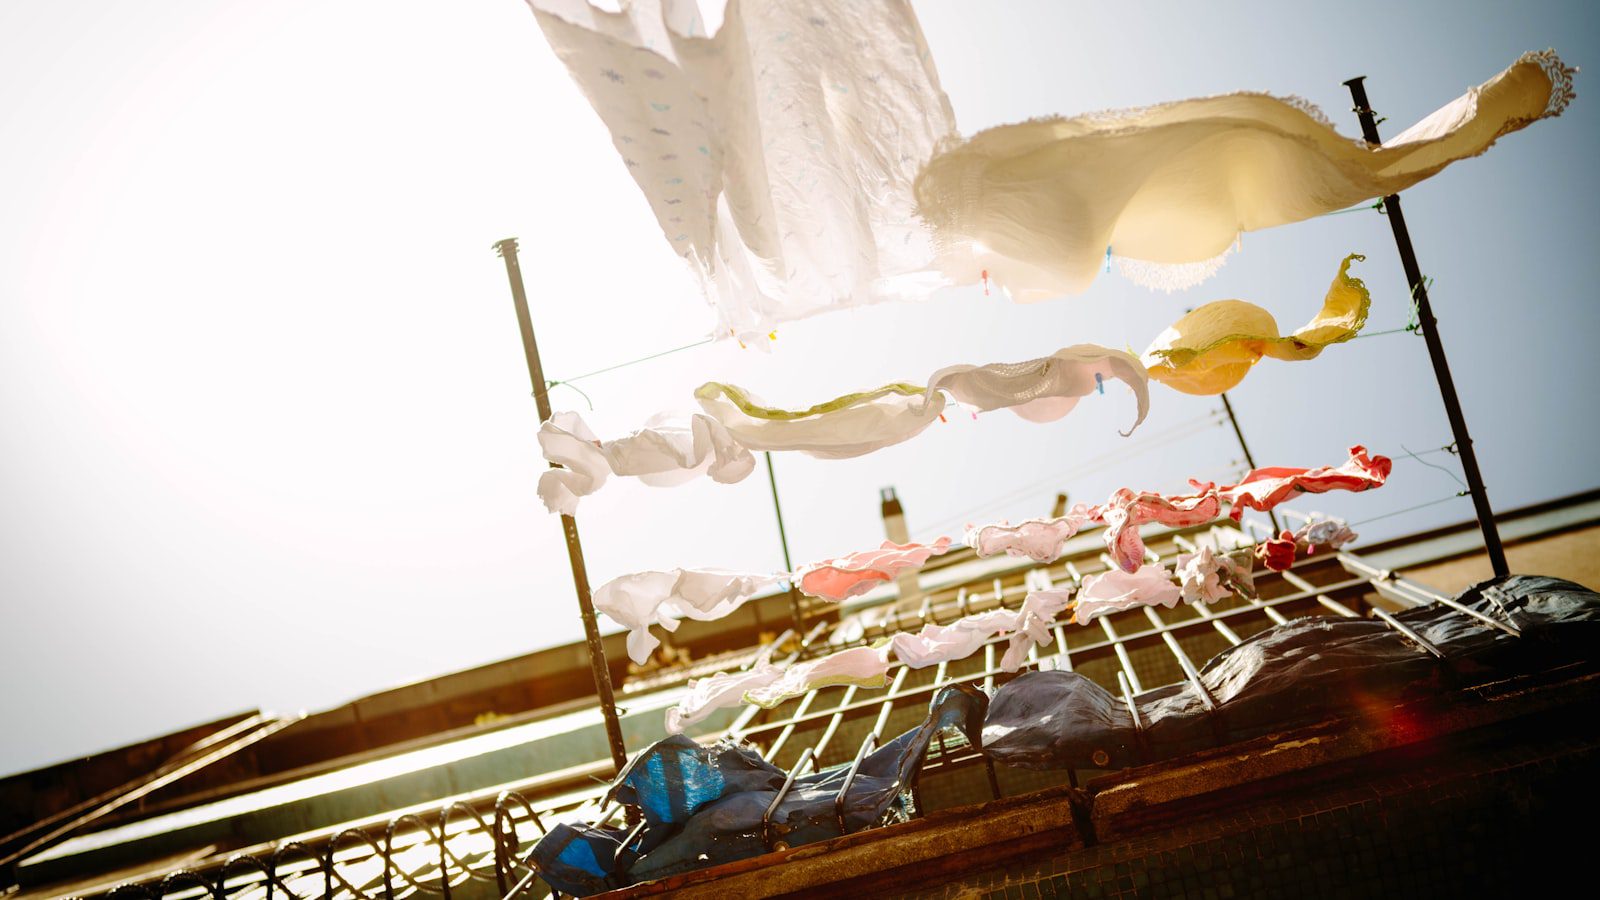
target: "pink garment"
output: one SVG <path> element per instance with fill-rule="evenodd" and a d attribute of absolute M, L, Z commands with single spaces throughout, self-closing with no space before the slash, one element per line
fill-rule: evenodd
<path fill-rule="evenodd" d="M 1025 557 L 1041 563 L 1053 562 L 1061 556 L 1065 543 L 1096 518 L 1095 509 L 1080 502 L 1062 517 L 1029 519 L 1015 525 L 1003 522 L 968 529 L 964 541 L 981 558 L 996 556 L 1002 552 L 1014 557 Z"/>
<path fill-rule="evenodd" d="M 1252 573 L 1253 556 L 1248 550 L 1227 554 L 1217 554 L 1210 546 L 1201 546 L 1197 552 L 1181 554 L 1176 558 L 1175 573 L 1178 577 L 1183 601 L 1190 604 L 1214 602 L 1229 598 L 1237 594 L 1248 597 L 1255 597 Z"/>
<path fill-rule="evenodd" d="M 913 544 L 899 545 L 886 540 L 879 549 L 853 553 L 846 556 L 804 566 L 795 573 L 799 590 L 810 596 L 836 601 L 841 601 L 864 593 L 879 583 L 893 580 L 899 571 L 923 566 L 930 557 L 948 552 L 951 544 L 950 537 L 942 537 L 932 545 Z"/>
<path fill-rule="evenodd" d="M 1240 519 L 1244 509 L 1249 508 L 1265 511 L 1304 493 L 1320 493 L 1336 490 L 1361 491 L 1383 486 L 1392 468 L 1392 460 L 1381 455 L 1369 457 L 1365 446 L 1355 445 L 1349 449 L 1350 459 L 1340 466 L 1309 469 L 1282 467 L 1271 467 L 1252 470 L 1237 484 L 1218 489 L 1223 499 L 1231 505 L 1230 515 L 1236 520 Z M 1197 488 L 1203 490 L 1211 486 L 1196 484 Z"/>
<path fill-rule="evenodd" d="M 1105 541 L 1111 556 L 1125 573 L 1135 573 L 1144 562 L 1145 546 L 1138 530 L 1140 525 L 1153 522 L 1172 527 L 1181 527 L 1205 523 L 1220 516 L 1221 499 L 1215 490 L 1205 489 L 1194 495 L 1167 496 L 1147 491 L 1137 493 L 1126 487 L 1113 493 L 1108 501 L 1096 509 L 1099 518 L 1106 524 Z"/>
<path fill-rule="evenodd" d="M 1180 587 L 1173 582 L 1167 570 L 1160 565 L 1150 564 L 1138 568 L 1135 572 L 1129 573 L 1114 569 L 1084 578 L 1077 596 L 1073 619 L 1081 625 L 1101 616 L 1138 607 L 1159 605 L 1169 608 L 1174 607 L 1182 597 Z"/>

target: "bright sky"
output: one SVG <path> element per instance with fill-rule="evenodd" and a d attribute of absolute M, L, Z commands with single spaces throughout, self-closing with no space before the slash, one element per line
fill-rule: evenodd
<path fill-rule="evenodd" d="M 366 693 L 580 637 L 560 526 L 537 502 L 536 418 L 496 239 L 519 236 L 546 373 L 556 379 L 699 340 L 712 320 L 593 114 L 519 1 L 429 2 L 15 0 L 0 6 L 0 728 L 0 774 L 35 767 L 244 709 L 321 709 Z M 1350 2 L 1294 14 L 1277 2 L 1128 4 L 921 2 L 914 3 L 963 132 L 1016 120 L 1248 89 L 1305 96 L 1356 135 L 1343 80 L 1363 73 L 1389 136 L 1532 50 L 1554 46 L 1570 64 L 1600 64 L 1600 7 L 1582 2 L 1531 4 Z M 1574 106 L 1407 193 L 1405 209 L 1496 507 L 1507 508 L 1594 487 L 1600 215 L 1596 210 L 1600 98 L 1581 74 Z M 1361 213 L 1251 234 L 1220 276 L 1183 296 L 1152 294 L 1111 275 L 1080 296 L 1024 307 L 965 288 L 926 301 L 821 317 L 781 329 L 770 356 L 719 343 L 581 382 L 596 409 L 566 388 L 551 396 L 613 437 L 661 409 L 688 409 L 693 386 L 710 379 L 739 382 L 779 405 L 802 405 L 960 362 L 1021 361 L 1079 341 L 1140 348 L 1189 306 L 1232 296 L 1259 302 L 1290 328 L 1310 317 L 1345 253 L 1365 252 L 1375 331 L 1404 324 L 1407 290 L 1385 219 Z M 1119 485 L 1177 490 L 1187 478 L 1233 475 L 1240 455 L 1229 431 L 1194 425 L 1218 406 L 1153 385 L 1150 420 L 1124 441 L 1133 403 L 1119 387 L 1047 427 L 999 414 L 937 426 L 911 442 L 853 461 L 775 458 L 796 563 L 881 541 L 877 488 L 896 485 L 916 537 L 958 532 L 963 522 L 1043 514 L 1057 488 L 1092 502 Z M 1451 440 L 1421 340 L 1399 334 L 1336 347 L 1309 364 L 1263 363 L 1232 395 L 1258 461 L 1271 466 L 1339 463 L 1351 442 L 1397 456 Z M 759 472 L 744 483 L 656 490 L 617 481 L 582 506 L 580 521 L 593 583 L 652 566 L 781 567 L 767 484 Z M 1447 474 L 1403 460 L 1383 491 L 1300 503 L 1360 521 L 1452 495 Z M 1469 518 L 1470 503 L 1459 499 L 1358 527 L 1368 540 Z"/>

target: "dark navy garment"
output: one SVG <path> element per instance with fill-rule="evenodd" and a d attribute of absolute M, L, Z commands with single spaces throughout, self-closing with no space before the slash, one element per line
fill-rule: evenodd
<path fill-rule="evenodd" d="M 624 848 L 627 833 L 616 829 L 558 825 L 543 837 L 534 850 L 534 862 L 547 882 L 563 893 L 582 896 L 764 853 L 763 818 L 788 777 L 786 772 L 766 762 L 753 750 L 726 743 L 705 747 L 677 733 L 641 751 L 620 774 L 607 797 L 638 809 L 644 824 L 635 840 Z M 968 685 L 950 685 L 935 695 L 925 723 L 889 741 L 864 758 L 844 798 L 844 831 L 840 829 L 838 800 L 849 767 L 839 767 L 796 778 L 771 818 L 771 839 L 794 846 L 828 839 L 905 815 L 905 794 L 934 736 L 946 728 L 956 727 L 977 747 L 987 703 L 985 694 Z"/>

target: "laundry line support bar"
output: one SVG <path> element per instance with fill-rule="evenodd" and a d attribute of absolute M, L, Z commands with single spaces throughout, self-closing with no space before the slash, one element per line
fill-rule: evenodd
<path fill-rule="evenodd" d="M 1506 557 L 1444 351 L 1423 278 L 1402 213 L 1399 195 L 1389 195 L 1383 199 L 1383 210 L 1387 215 L 1417 310 L 1417 317 L 1430 356 L 1479 525 L 1494 574 L 1501 577 L 1510 573 Z M 1382 145 L 1363 83 L 1365 75 L 1343 82 L 1349 88 L 1365 139 L 1374 148 Z"/>
<path fill-rule="evenodd" d="M 572 516 L 562 514 L 561 519 L 593 677 L 599 699 L 612 760 L 617 774 L 621 773 L 627 761 L 608 665 L 601 641 L 576 522 Z M 540 422 L 547 421 L 551 416 L 548 392 L 537 347 L 518 257 L 517 238 L 509 238 L 495 243 L 495 249 L 505 262 Z"/>
<path fill-rule="evenodd" d="M 775 476 L 770 450 L 763 453 L 769 478 L 769 483 L 778 529 L 785 571 L 791 575 L 788 593 L 788 599 L 791 618 L 791 626 L 797 637 L 804 632 L 804 618 L 801 608 L 799 594 L 792 577 L 793 569 Z"/>
<path fill-rule="evenodd" d="M 1223 405 L 1247 464 L 1252 471 L 1256 469 L 1257 465 L 1249 448 L 1230 401 L 1226 392 L 1220 394 Z M 1267 515 L 1272 523 L 1274 537 L 1282 533 L 1282 528 L 1274 511 L 1267 509 Z"/>

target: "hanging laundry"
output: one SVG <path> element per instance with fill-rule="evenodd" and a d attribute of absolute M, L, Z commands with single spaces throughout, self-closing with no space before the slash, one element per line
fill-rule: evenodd
<path fill-rule="evenodd" d="M 1161 264 L 1117 256 L 1114 260 L 1118 273 L 1131 282 L 1147 289 L 1170 294 L 1197 286 L 1215 275 L 1239 247 L 1236 243 L 1217 256 L 1197 262 L 1172 264 Z"/>
<path fill-rule="evenodd" d="M 1276 572 L 1283 572 L 1292 568 L 1297 553 L 1293 532 L 1283 530 L 1278 537 L 1271 538 L 1258 544 L 1255 549 L 1255 555 L 1266 569 Z"/>
<path fill-rule="evenodd" d="M 648 629 L 653 623 L 672 633 L 683 619 L 709 621 L 725 617 L 758 593 L 774 586 L 786 578 L 783 574 L 750 574 L 711 569 L 675 569 L 666 571 L 649 571 L 625 575 L 609 581 L 593 592 L 594 608 L 630 630 L 627 641 L 630 659 L 642 665 L 661 642 Z"/>
<path fill-rule="evenodd" d="M 915 179 L 918 210 L 936 234 L 943 270 L 959 283 L 975 283 L 981 271 L 1024 303 L 1084 290 L 1097 274 L 1108 246 L 1120 257 L 1162 266 L 1210 261 L 1224 253 L 1240 233 L 1299 221 L 1404 190 L 1457 161 L 1484 153 L 1500 136 L 1562 112 L 1573 97 L 1572 74 L 1553 51 L 1526 54 L 1503 72 L 1377 148 L 1340 135 L 1322 113 L 1301 99 L 1242 93 L 1064 118 L 1045 118 L 993 128 L 941 148 Z"/>
<path fill-rule="evenodd" d="M 1066 543 L 1084 527 L 1098 518 L 1094 508 L 1080 502 L 1061 517 L 1029 519 L 1015 525 L 1000 523 L 968 528 L 964 540 L 980 559 L 1004 553 L 1010 556 L 1028 558 L 1041 563 L 1053 562 L 1061 556 Z"/>
<path fill-rule="evenodd" d="M 886 685 L 888 645 L 878 647 L 854 647 L 811 660 L 780 667 L 770 663 L 771 651 L 763 652 L 748 671 L 719 674 L 689 682 L 689 693 L 674 707 L 667 711 L 665 725 L 670 734 L 702 721 L 718 710 L 750 703 L 770 709 L 790 698 L 820 687 L 836 685 L 852 685 L 877 688 Z"/>
<path fill-rule="evenodd" d="M 1128 488 L 1117 489 L 1105 503 L 1090 509 L 1096 518 L 1106 524 L 1105 539 L 1110 555 L 1122 571 L 1133 573 L 1144 562 L 1145 546 L 1137 526 L 1152 522 L 1176 528 L 1202 524 L 1220 516 L 1222 503 L 1231 506 L 1229 514 L 1237 521 L 1247 507 L 1265 512 L 1304 493 L 1321 493 L 1333 490 L 1362 491 L 1382 486 L 1392 468 L 1392 460 L 1383 456 L 1369 456 L 1363 446 L 1350 447 L 1351 458 L 1341 466 L 1310 469 L 1283 467 L 1260 468 L 1250 472 L 1239 483 L 1222 487 L 1190 480 L 1195 493 L 1183 495 L 1163 495 L 1152 491 L 1135 492 Z"/>
<path fill-rule="evenodd" d="M 1336 518 L 1320 518 L 1312 517 L 1295 531 L 1283 530 L 1279 536 L 1263 542 L 1256 547 L 1255 554 L 1269 570 L 1281 572 L 1290 569 L 1298 555 L 1312 555 L 1320 545 L 1334 551 L 1359 537 L 1344 521 Z"/>
<path fill-rule="evenodd" d="M 1317 547 L 1326 547 L 1331 550 L 1336 550 L 1360 538 L 1344 520 L 1336 517 L 1325 517 L 1314 514 L 1293 532 L 1297 547 L 1302 548 L 1309 552 L 1314 552 Z"/>
<path fill-rule="evenodd" d="M 1280 504 L 1306 493 L 1322 493 L 1334 490 L 1358 492 L 1383 486 L 1392 468 L 1392 460 L 1383 456 L 1369 456 L 1365 447 L 1356 444 L 1349 448 L 1350 459 L 1340 466 L 1309 469 L 1282 467 L 1259 468 L 1251 471 L 1237 484 L 1217 489 L 1224 500 L 1231 505 L 1230 515 L 1237 521 L 1246 508 L 1267 511 Z"/>
<path fill-rule="evenodd" d="M 1063 589 L 1041 589 L 1028 592 L 1021 608 L 1016 615 L 1016 625 L 1011 634 L 1006 652 L 1001 661 L 1001 669 L 1007 672 L 1017 672 L 1027 655 L 1033 647 L 1052 641 L 1051 626 L 1055 624 L 1058 615 L 1070 606 L 1070 591 Z"/>
<path fill-rule="evenodd" d="M 947 552 L 951 545 L 950 537 L 942 537 L 930 545 L 912 543 L 901 545 L 886 540 L 877 550 L 855 552 L 846 556 L 802 566 L 795 573 L 796 585 L 802 593 L 829 600 L 840 601 L 865 593 L 880 583 L 893 581 L 901 570 L 920 568 L 933 556 Z"/>
<path fill-rule="evenodd" d="M 897 661 L 915 670 L 965 658 L 980 650 L 997 635 L 1011 635 L 1000 665 L 1005 672 L 1016 672 L 1029 650 L 1052 639 L 1050 628 L 1059 616 L 1070 604 L 1071 589 L 1042 588 L 1029 591 L 1019 609 L 995 609 L 966 616 L 946 625 L 927 623 L 916 633 L 904 632 L 895 634 L 889 642 Z"/>
<path fill-rule="evenodd" d="M 860 3 L 828 0 L 799 4 L 729 0 L 719 32 L 708 36 L 692 0 L 635 0 L 611 14 L 580 0 L 527 0 L 545 35 L 610 132 L 615 147 L 652 208 L 671 247 L 690 264 L 719 319 L 713 334 L 758 339 L 777 324 L 826 311 L 887 300 L 923 298 L 945 282 L 934 270 L 932 240 L 914 214 L 910 183 L 937 144 L 954 132 L 954 120 L 910 2 Z"/>
<path fill-rule="evenodd" d="M 1073 621 L 1084 625 L 1101 616 L 1143 606 L 1160 606 L 1172 608 L 1182 599 L 1182 592 L 1165 568 L 1158 564 L 1148 564 L 1131 573 L 1113 569 L 1085 577 L 1079 590 L 1074 608 Z"/>
<path fill-rule="evenodd" d="M 611 474 L 637 477 L 646 484 L 659 487 L 676 486 L 703 474 L 722 484 L 742 481 L 754 468 L 754 456 L 738 443 L 720 423 L 709 416 L 694 414 L 685 422 L 663 413 L 648 419 L 645 428 L 623 438 L 600 443 L 576 412 L 556 412 L 541 426 L 538 439 L 547 461 L 566 468 L 549 470 L 541 474 L 538 491 L 548 510 L 573 516 L 580 498 L 597 491 Z"/>
<path fill-rule="evenodd" d="M 754 450 L 797 450 L 826 460 L 856 457 L 910 439 L 940 418 L 946 403 L 942 393 L 925 399 L 923 389 L 907 384 L 892 384 L 873 390 L 846 395 L 804 410 L 790 411 L 766 406 L 738 387 L 712 382 L 699 387 L 694 395 L 706 413 L 718 420 L 742 445 Z"/>
<path fill-rule="evenodd" d="M 1104 539 L 1111 557 L 1125 573 L 1137 572 L 1144 563 L 1146 550 L 1138 526 L 1148 523 L 1156 523 L 1172 527 L 1183 527 L 1205 523 L 1219 517 L 1221 513 L 1221 498 L 1215 490 L 1205 490 L 1193 495 L 1167 496 L 1150 491 L 1136 492 L 1123 487 L 1114 492 L 1106 503 L 1096 508 L 1098 518 L 1106 524 Z"/>
<path fill-rule="evenodd" d="M 1256 596 L 1252 569 L 1253 557 L 1251 551 L 1245 550 L 1219 554 L 1208 546 L 1200 546 L 1196 552 L 1178 554 L 1175 563 L 1175 574 L 1179 580 L 1182 599 L 1187 604 L 1216 602 L 1236 595 L 1252 598 Z"/>
<path fill-rule="evenodd" d="M 1344 258 L 1316 317 L 1289 336 L 1280 336 L 1276 320 L 1266 309 L 1243 300 L 1221 300 L 1205 304 L 1179 319 L 1156 338 L 1142 356 L 1150 377 L 1186 394 L 1215 395 L 1235 387 L 1263 355 L 1286 361 L 1315 359 L 1326 345 L 1350 340 L 1364 327 L 1370 306 L 1370 295 L 1361 280 L 1347 274 L 1352 261 L 1365 259 L 1357 253 Z"/>
<path fill-rule="evenodd" d="M 956 365 L 937 370 L 928 382 L 927 391 L 930 398 L 938 391 L 948 392 L 953 400 L 984 411 L 1007 408 L 1023 419 L 1034 422 L 1051 422 L 1062 418 L 1076 406 L 1079 399 L 1096 391 L 1105 380 L 1116 378 L 1130 385 L 1137 399 L 1137 418 L 1124 437 L 1140 425 L 1148 412 L 1148 377 L 1143 364 L 1129 353 L 1090 344 L 1080 344 L 1061 349 L 1049 356 L 1018 363 L 993 363 L 981 366 Z"/>
<path fill-rule="evenodd" d="M 763 647 L 749 669 L 728 673 L 719 672 L 711 676 L 689 680 L 688 694 L 666 713 L 665 726 L 669 734 L 677 733 L 708 718 L 715 711 L 740 705 L 745 693 L 763 688 L 775 681 L 783 674 L 783 669 L 771 663 L 771 658 L 777 647 L 774 643 Z"/>
<path fill-rule="evenodd" d="M 786 700 L 825 686 L 848 685 L 875 688 L 886 687 L 888 666 L 887 647 L 857 647 L 839 651 L 817 659 L 789 665 L 780 677 L 770 683 L 747 690 L 743 700 L 770 710 Z"/>
<path fill-rule="evenodd" d="M 561 411 L 555 413 L 541 425 L 537 438 L 545 459 L 565 467 L 544 472 L 539 479 L 537 492 L 548 511 L 574 516 L 580 498 L 598 491 L 610 475 L 610 469 L 599 449 L 599 442 L 576 412 Z"/>
<path fill-rule="evenodd" d="M 899 632 L 892 637 L 890 644 L 898 661 L 913 669 L 922 669 L 942 663 L 965 658 L 978 651 L 994 636 L 1015 630 L 1017 625 L 1017 611 L 1005 609 L 994 609 L 963 617 L 945 625 L 933 623 L 924 624 L 917 632 Z"/>
<path fill-rule="evenodd" d="M 1137 401 L 1136 429 L 1148 412 L 1148 376 L 1142 363 L 1130 353 L 1086 344 L 1063 348 L 1050 356 L 1015 364 L 959 365 L 938 370 L 925 388 L 900 382 L 846 395 L 798 411 L 767 406 L 740 387 L 711 381 L 698 387 L 694 396 L 705 412 L 682 420 L 661 413 L 649 420 L 646 428 L 616 441 L 600 442 L 574 412 L 562 411 L 541 426 L 540 441 L 548 460 L 565 467 L 542 474 L 538 493 L 549 510 L 573 515 L 579 499 L 600 489 L 610 475 L 633 475 L 655 486 L 675 485 L 704 474 L 723 484 L 740 481 L 755 468 L 751 450 L 792 450 L 827 459 L 851 458 L 908 440 L 942 418 L 948 397 L 983 410 L 1009 408 L 1030 421 L 1049 422 L 1067 415 L 1083 395 L 1104 391 L 1105 380 L 1118 379 L 1131 386 Z"/>

